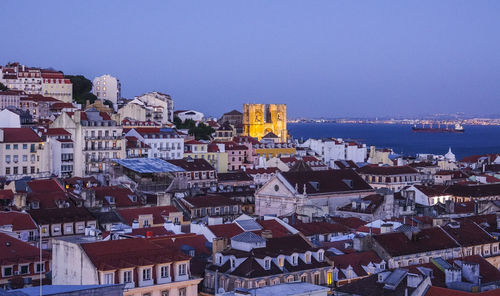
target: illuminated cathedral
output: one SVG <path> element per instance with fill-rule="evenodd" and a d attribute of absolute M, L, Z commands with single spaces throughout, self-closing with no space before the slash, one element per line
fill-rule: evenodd
<path fill-rule="evenodd" d="M 276 135 L 281 142 L 286 142 L 288 136 L 287 132 L 286 109 L 286 104 L 244 104 L 243 121 L 244 135 L 254 137 L 260 139 L 267 135 L 268 137 Z"/>

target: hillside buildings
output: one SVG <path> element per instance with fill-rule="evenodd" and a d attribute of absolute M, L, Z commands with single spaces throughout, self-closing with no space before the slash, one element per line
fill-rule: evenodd
<path fill-rule="evenodd" d="M 62 72 L 52 70 L 29 67 L 16 63 L 11 63 L 0 67 L 1 73 L 0 82 L 7 86 L 11 90 L 16 90 L 23 91 L 27 94 L 37 94 L 54 98 L 64 102 L 72 102 L 72 84 L 69 79 L 64 78 L 64 76 Z"/>

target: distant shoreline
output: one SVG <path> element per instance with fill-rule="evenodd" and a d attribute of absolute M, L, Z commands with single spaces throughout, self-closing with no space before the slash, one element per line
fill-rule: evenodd
<path fill-rule="evenodd" d="M 440 121 L 426 120 L 404 121 L 382 121 L 360 120 L 297 120 L 287 121 L 288 124 L 376 124 L 399 125 L 419 125 L 423 124 L 427 125 L 432 124 L 450 125 L 458 122 L 463 125 L 470 126 L 500 126 L 500 118 L 498 122 L 479 122 L 475 121 L 471 122 L 468 120 L 458 120 L 454 121 L 446 120 Z"/>

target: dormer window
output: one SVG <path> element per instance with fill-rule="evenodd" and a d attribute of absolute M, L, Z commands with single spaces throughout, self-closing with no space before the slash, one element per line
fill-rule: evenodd
<path fill-rule="evenodd" d="M 150 268 L 147 268 L 143 269 L 143 281 L 147 281 L 151 280 L 152 273 L 152 269 Z"/>
<path fill-rule="evenodd" d="M 311 252 L 310 254 L 309 252 L 305 254 L 305 259 L 306 263 L 311 263 Z"/>
<path fill-rule="evenodd" d="M 292 255 L 292 263 L 293 265 L 297 265 L 298 263 L 298 256 L 299 255 L 296 254 Z"/>
<path fill-rule="evenodd" d="M 281 269 L 284 265 L 284 259 L 281 255 L 279 258 L 278 256 L 278 265 Z"/>
<path fill-rule="evenodd" d="M 324 253 L 325 252 L 321 251 L 319 252 L 318 253 L 318 261 L 323 262 L 324 260 Z"/>
<path fill-rule="evenodd" d="M 105 198 L 108 202 L 110 204 L 115 204 L 115 198 L 111 196 L 105 196 Z"/>
<path fill-rule="evenodd" d="M 265 263 L 264 266 L 266 270 L 269 270 L 271 267 L 271 259 L 265 259 L 264 262 Z"/>
<path fill-rule="evenodd" d="M 235 258 L 230 258 L 231 267 L 233 270 L 236 266 L 234 265 L 236 265 Z"/>

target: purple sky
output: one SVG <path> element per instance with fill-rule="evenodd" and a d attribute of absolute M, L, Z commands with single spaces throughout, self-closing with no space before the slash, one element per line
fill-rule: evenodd
<path fill-rule="evenodd" d="M 0 24 L 3 29 L 0 45 L 0 64 L 16 60 L 27 65 L 56 68 L 68 74 L 82 74 L 90 78 L 107 72 L 121 79 L 123 96 L 128 97 L 155 90 L 172 94 L 177 109 L 192 108 L 216 116 L 235 108 L 241 109 L 244 102 L 287 103 L 289 117 L 304 116 L 317 117 L 407 115 L 462 112 L 478 114 L 500 113 L 500 1 L 469 0 L 389 1 L 268 1 L 215 1 L 33 1 L 1 0 L 0 5 Z"/>

